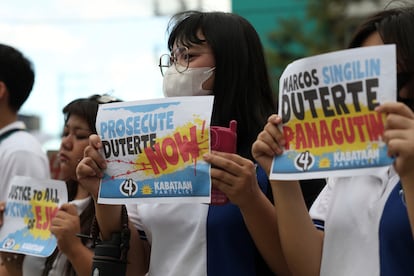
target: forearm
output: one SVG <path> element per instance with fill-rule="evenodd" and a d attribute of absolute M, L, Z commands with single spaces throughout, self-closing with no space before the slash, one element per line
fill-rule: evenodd
<path fill-rule="evenodd" d="M 0 276 L 8 276 L 9 274 L 4 264 L 0 264 Z"/>
<path fill-rule="evenodd" d="M 122 205 L 113 205 L 99 204 L 95 204 L 95 213 L 98 223 L 100 230 L 100 238 L 105 241 L 106 240 L 110 240 L 112 236 L 112 233 L 116 232 L 120 232 L 122 229 L 122 215 L 121 217 L 122 209 Z"/>
<path fill-rule="evenodd" d="M 290 275 L 288 267 L 283 254 L 280 242 L 277 224 L 276 211 L 274 207 L 264 194 L 260 192 L 256 197 L 252 199 L 251 203 L 241 209 L 242 214 L 247 227 L 259 251 L 266 262 L 275 274 L 280 275 Z"/>
<path fill-rule="evenodd" d="M 1 252 L 0 262 L 1 260 L 0 269 L 0 276 L 21 276 L 22 274 L 22 266 L 25 255 L 9 253 Z"/>
<path fill-rule="evenodd" d="M 130 276 L 144 276 L 148 272 L 149 266 L 150 252 L 148 243 L 145 242 L 140 239 L 138 232 L 134 226 L 130 223 L 131 234 L 130 243 L 130 248 L 128 252 L 128 256 L 127 275 Z"/>
<path fill-rule="evenodd" d="M 82 276 L 87 276 L 91 275 L 93 256 L 94 255 L 93 251 L 82 244 L 80 242 L 80 245 L 76 246 L 73 247 L 72 253 L 66 255 L 69 261 L 72 265 L 77 275 Z"/>
<path fill-rule="evenodd" d="M 404 194 L 404 198 L 406 205 L 408 215 L 412 233 L 413 239 L 414 237 L 414 231 L 413 233 L 414 225 L 414 179 L 413 177 L 401 177 L 401 181 L 403 188 Z"/>
<path fill-rule="evenodd" d="M 22 267 L 18 267 L 9 265 L 0 265 L 0 276 L 22 276 Z"/>
<path fill-rule="evenodd" d="M 319 275 L 322 253 L 323 233 L 315 228 L 307 210 L 303 197 L 300 186 L 298 181 L 271 181 L 272 186 L 278 222 L 278 226 L 281 244 L 287 263 L 293 275 Z"/>
<path fill-rule="evenodd" d="M 137 230 L 132 223 L 128 220 L 130 235 L 129 248 L 127 258 L 127 275 L 144 275 L 147 273 L 149 265 L 149 250 L 145 247 L 144 243 L 139 237 Z M 107 241 L 111 239 L 113 233 L 122 231 L 122 205 L 113 205 L 95 204 L 95 211 L 100 230 L 100 236 L 103 241 Z"/>

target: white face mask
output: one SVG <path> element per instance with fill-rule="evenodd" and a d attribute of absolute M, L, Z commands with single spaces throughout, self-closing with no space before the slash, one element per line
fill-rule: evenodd
<path fill-rule="evenodd" d="M 212 95 L 214 91 L 210 90 L 204 90 L 201 85 L 208 79 L 212 76 L 215 67 L 203 67 L 189 68 L 183 72 L 179 73 L 174 66 L 170 66 L 167 70 L 164 75 L 163 82 L 163 88 L 164 96 L 168 97 L 189 96 L 193 96 Z"/>

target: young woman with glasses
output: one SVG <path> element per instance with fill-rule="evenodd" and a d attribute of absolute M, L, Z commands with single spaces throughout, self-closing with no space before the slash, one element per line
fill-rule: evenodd
<path fill-rule="evenodd" d="M 266 174 L 261 168 L 256 166 L 251 154 L 251 147 L 270 114 L 276 110 L 275 100 L 271 89 L 261 43 L 255 30 L 249 22 L 236 14 L 217 12 L 200 12 L 192 11 L 178 14 L 171 19 L 168 47 L 172 54 L 161 56 L 159 66 L 164 77 L 163 88 L 165 96 L 191 96 L 214 95 L 214 101 L 211 125 L 216 126 L 228 127 L 231 120 L 237 120 L 237 154 L 214 152 L 205 156 L 205 160 L 213 165 L 211 172 L 213 186 L 225 193 L 231 203 L 219 206 L 200 204 L 140 204 L 128 207 L 128 212 L 131 222 L 131 239 L 127 267 L 128 275 L 198 275 L 274 275 L 265 264 L 260 253 L 268 250 L 269 244 L 261 237 L 277 232 L 275 213 L 270 197 L 271 192 Z M 84 158 L 78 166 L 77 173 L 82 185 L 90 191 L 96 199 L 102 170 L 106 168 L 105 160 L 101 156 L 98 151 L 101 146 L 99 137 L 91 136 Z M 121 206 L 96 204 L 97 216 L 103 240 L 110 240 L 111 234 L 121 230 Z M 281 275 L 287 274 L 284 263 L 273 266 L 274 271 Z M 284 262 L 279 250 L 272 253 L 275 258 Z M 137 237 L 140 231 L 141 239 Z"/>

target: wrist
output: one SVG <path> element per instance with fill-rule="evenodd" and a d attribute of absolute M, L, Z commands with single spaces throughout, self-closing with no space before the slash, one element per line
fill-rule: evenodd
<path fill-rule="evenodd" d="M 242 213 L 249 212 L 255 212 L 255 209 L 263 203 L 263 202 L 268 201 L 268 199 L 262 191 L 258 188 L 257 189 L 255 192 L 249 193 L 249 197 L 244 201 L 238 205 L 238 206 Z"/>
<path fill-rule="evenodd" d="M 61 249 L 59 248 L 62 253 L 66 255 L 69 260 L 72 260 L 79 256 L 81 256 L 81 252 L 83 252 L 83 250 L 91 250 L 88 248 L 82 243 L 80 238 L 76 241 L 75 241 L 67 246 L 66 249 Z"/>

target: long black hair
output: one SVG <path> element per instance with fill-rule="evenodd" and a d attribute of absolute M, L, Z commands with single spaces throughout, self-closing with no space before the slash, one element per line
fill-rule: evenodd
<path fill-rule="evenodd" d="M 188 11 L 174 15 L 167 26 L 170 33 L 168 41 L 168 47 L 171 51 L 176 43 L 186 46 L 197 44 L 207 43 L 211 48 L 215 58 L 215 79 L 213 88 L 214 100 L 213 111 L 211 123 L 213 125 L 228 127 L 231 120 L 235 119 L 238 123 L 238 143 L 237 150 L 240 155 L 252 159 L 251 152 L 251 146 L 256 139 L 258 134 L 262 129 L 269 115 L 276 112 L 276 102 L 271 88 L 262 45 L 257 32 L 249 22 L 242 17 L 232 13 L 218 12 L 210 12 Z M 201 31 L 206 40 L 201 40 L 197 35 Z"/>

